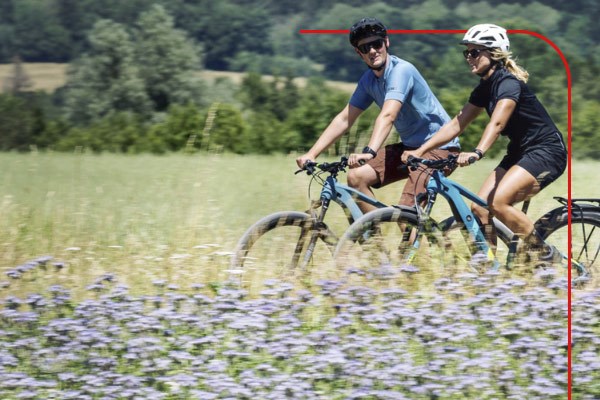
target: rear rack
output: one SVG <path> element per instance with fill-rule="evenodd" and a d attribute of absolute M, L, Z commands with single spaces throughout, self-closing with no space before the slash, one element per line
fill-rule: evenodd
<path fill-rule="evenodd" d="M 571 201 L 572 205 L 574 203 L 583 202 L 596 203 L 599 208 L 600 206 L 600 198 L 575 198 L 571 199 Z M 555 196 L 554 199 L 558 201 L 565 206 L 568 205 L 568 199 L 560 196 Z"/>

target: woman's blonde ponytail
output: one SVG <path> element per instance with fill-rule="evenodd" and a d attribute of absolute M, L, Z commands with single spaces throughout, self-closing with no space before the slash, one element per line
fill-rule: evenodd
<path fill-rule="evenodd" d="M 500 62 L 504 65 L 506 69 L 518 79 L 526 83 L 527 83 L 529 77 L 529 73 L 523 68 L 517 64 L 515 60 L 511 58 L 512 54 L 511 52 L 506 52 L 499 49 L 494 49 L 492 52 L 492 59 L 496 61 Z"/>

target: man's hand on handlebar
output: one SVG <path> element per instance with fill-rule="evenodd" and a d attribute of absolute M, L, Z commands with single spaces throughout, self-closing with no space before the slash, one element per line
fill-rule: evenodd
<path fill-rule="evenodd" d="M 365 164 L 369 161 L 374 158 L 372 154 L 368 153 L 353 153 L 349 155 L 348 160 L 348 165 L 350 168 L 354 168 L 359 167 Z"/>
<path fill-rule="evenodd" d="M 299 168 L 303 169 L 307 162 L 314 162 L 315 157 L 312 156 L 307 153 L 303 155 L 298 157 L 296 160 L 296 162 Z"/>
<path fill-rule="evenodd" d="M 401 159 L 402 163 L 407 164 L 408 158 L 411 157 L 422 158 L 422 155 L 420 151 L 416 150 L 405 150 L 402 152 Z"/>

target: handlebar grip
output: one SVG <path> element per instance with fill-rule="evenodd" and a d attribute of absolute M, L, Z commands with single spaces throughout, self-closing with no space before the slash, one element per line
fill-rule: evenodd
<path fill-rule="evenodd" d="M 366 161 L 362 159 L 361 158 L 358 162 L 361 166 L 366 164 Z"/>
<path fill-rule="evenodd" d="M 478 159 L 475 157 L 473 156 L 469 158 L 468 161 L 469 164 L 474 164 Z"/>
<path fill-rule="evenodd" d="M 306 171 L 307 175 L 311 175 L 314 173 L 315 169 L 316 163 L 312 161 L 306 161 L 303 166 L 301 170 L 296 171 L 296 173 Z"/>
<path fill-rule="evenodd" d="M 418 163 L 421 161 L 423 161 L 416 157 L 411 155 L 411 156 L 408 157 L 406 163 L 406 167 L 410 168 L 411 171 L 415 171 L 418 167 Z"/>

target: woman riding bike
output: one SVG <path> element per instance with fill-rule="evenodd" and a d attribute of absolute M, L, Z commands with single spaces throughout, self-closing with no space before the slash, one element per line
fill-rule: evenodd
<path fill-rule="evenodd" d="M 567 163 L 567 151 L 561 134 L 545 109 L 527 85 L 529 74 L 512 59 L 509 40 L 505 29 L 494 24 L 480 24 L 472 27 L 467 31 L 460 43 L 467 46 L 463 53 L 471 72 L 482 79 L 472 92 L 469 99 L 457 116 L 444 126 L 429 140 L 416 150 L 402 153 L 402 159 L 405 163 L 410 155 L 421 157 L 428 151 L 454 139 L 485 109 L 490 119 L 477 146 L 473 151 L 460 153 L 458 162 L 460 166 L 468 165 L 470 159 L 480 160 L 501 134 L 509 137 L 509 142 L 506 155 L 485 181 L 477 194 L 489 203 L 489 211 L 477 205 L 472 205 L 472 210 L 485 226 L 488 238 L 493 243 L 495 239 L 491 217 L 495 216 L 526 242 L 530 252 L 535 254 L 539 262 L 546 264 L 560 263 L 562 256 L 556 248 L 546 244 L 534 227 L 533 223 L 524 212 L 514 207 L 515 203 L 530 198 L 563 174 Z"/>

